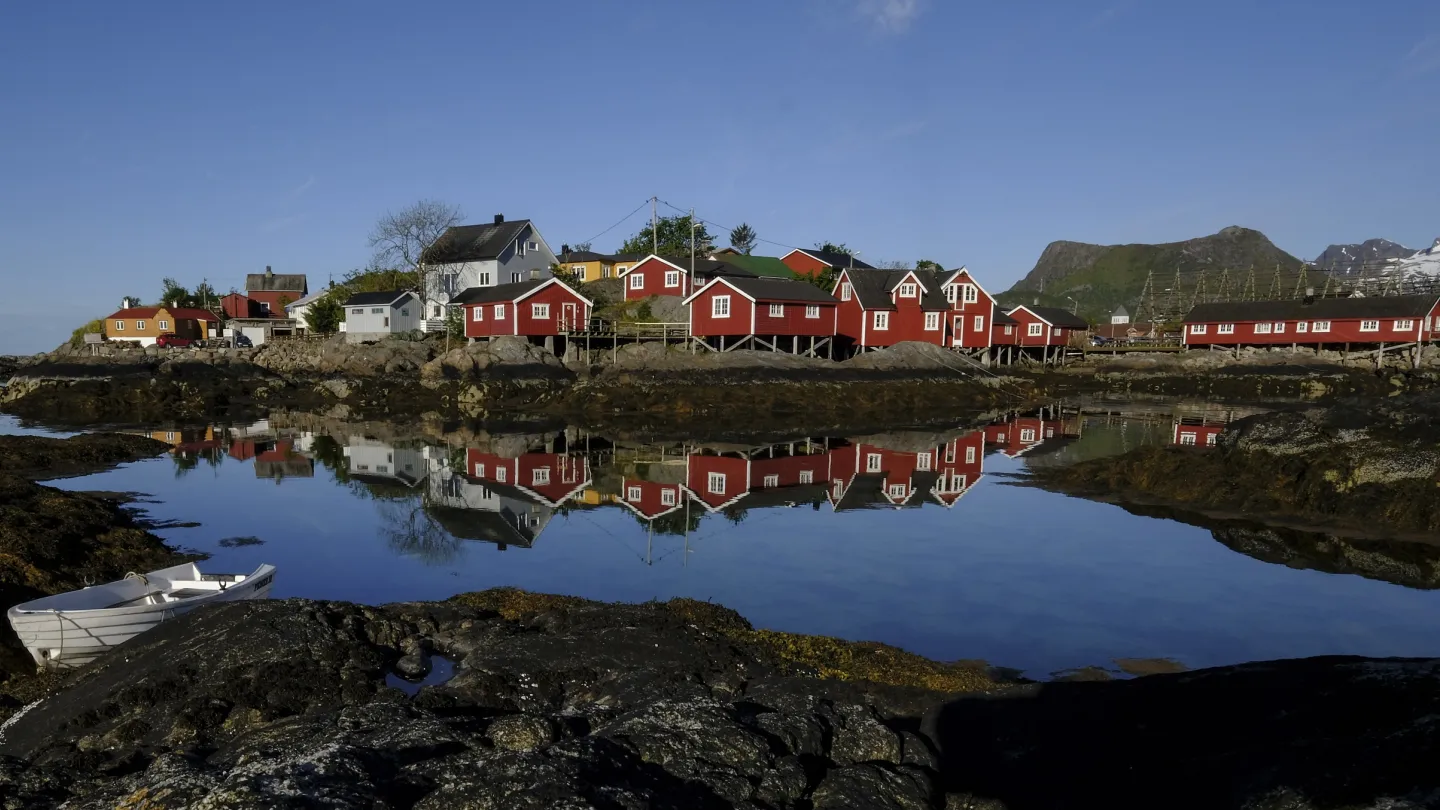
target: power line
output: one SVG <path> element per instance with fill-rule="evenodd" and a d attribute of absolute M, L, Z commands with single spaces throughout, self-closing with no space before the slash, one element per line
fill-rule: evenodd
<path fill-rule="evenodd" d="M 614 224 L 597 234 L 584 241 L 586 243 L 590 243 L 618 227 L 644 208 L 651 201 L 647 199 L 634 209 Z"/>

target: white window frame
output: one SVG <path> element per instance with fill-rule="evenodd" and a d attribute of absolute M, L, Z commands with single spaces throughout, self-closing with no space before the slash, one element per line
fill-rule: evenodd
<path fill-rule="evenodd" d="M 474 466 L 474 477 L 479 478 L 485 477 L 485 463 L 477 462 Z"/>
<path fill-rule="evenodd" d="M 383 315 L 385 311 L 385 307 L 370 307 L 370 315 Z"/>
<path fill-rule="evenodd" d="M 924 329 L 928 331 L 938 331 L 941 327 L 941 322 L 940 317 L 941 313 L 937 312 L 925 312 Z"/>
<path fill-rule="evenodd" d="M 868 453 L 866 459 L 866 473 L 880 472 L 883 468 L 883 456 L 878 453 Z"/>
<path fill-rule="evenodd" d="M 1033 443 L 1037 441 L 1037 431 L 1033 428 L 1025 428 L 1020 431 L 1020 443 Z"/>
<path fill-rule="evenodd" d="M 549 307 L 548 303 L 534 303 L 532 306 L 532 318 L 537 319 L 549 319 Z"/>
<path fill-rule="evenodd" d="M 660 493 L 661 506 L 674 506 L 676 503 L 676 493 L 674 489 L 665 488 Z"/>
<path fill-rule="evenodd" d="M 537 486 L 544 486 L 550 484 L 550 473 L 551 471 L 549 467 L 537 467 L 532 470 L 532 485 Z"/>
<path fill-rule="evenodd" d="M 147 320 L 136 320 L 136 331 L 145 331 L 147 327 Z"/>
<path fill-rule="evenodd" d="M 1197 443 L 1197 433 L 1192 431 L 1193 432 L 1181 432 L 1179 436 L 1179 444 L 1182 446 L 1195 446 Z"/>
<path fill-rule="evenodd" d="M 807 305 L 805 309 L 805 319 L 820 319 L 820 305 Z"/>
<path fill-rule="evenodd" d="M 917 297 L 918 291 L 917 285 L 913 283 L 904 283 L 899 285 L 897 292 L 898 297 L 905 298 L 912 298 Z"/>
<path fill-rule="evenodd" d="M 125 331 L 126 326 L 125 321 L 121 320 L 116 320 L 114 324 L 115 331 Z"/>
<path fill-rule="evenodd" d="M 711 494 L 718 494 L 723 495 L 726 491 L 726 474 L 722 473 L 710 472 L 707 477 L 707 491 Z"/>
<path fill-rule="evenodd" d="M 1270 334 L 1272 330 L 1272 325 L 1269 323 L 1257 323 L 1253 325 L 1254 334 L 1258 335 L 1263 334 Z"/>
<path fill-rule="evenodd" d="M 356 307 L 350 309 L 350 314 L 355 315 L 364 315 L 364 307 Z"/>
<path fill-rule="evenodd" d="M 538 242 L 534 241 L 527 241 L 526 246 L 527 250 L 538 251 L 539 247 Z"/>
<path fill-rule="evenodd" d="M 932 469 L 933 461 L 932 455 L 929 451 L 917 454 L 916 461 L 916 469 L 919 471 L 929 471 Z"/>
<path fill-rule="evenodd" d="M 1206 334 L 1207 330 L 1207 324 L 1192 324 L 1190 327 L 1190 334 L 1195 335 L 1199 335 Z"/>
<path fill-rule="evenodd" d="M 1410 319 L 1405 319 L 1403 320 L 1395 320 L 1393 324 L 1393 329 L 1397 331 L 1410 331 L 1414 329 L 1414 321 Z"/>
<path fill-rule="evenodd" d="M 1222 324 L 1217 325 L 1217 334 L 1226 335 L 1234 333 L 1235 329 L 1234 323 Z"/>
<path fill-rule="evenodd" d="M 978 288 L 973 284 L 961 284 L 962 292 L 962 301 L 967 304 L 978 303 Z"/>
<path fill-rule="evenodd" d="M 638 273 L 632 273 L 629 277 L 629 289 L 634 290 L 643 289 L 644 285 L 643 275 Z"/>
<path fill-rule="evenodd" d="M 677 270 L 669 270 L 665 272 L 664 282 L 665 288 L 675 288 L 681 286 L 681 273 Z"/>
<path fill-rule="evenodd" d="M 157 327 L 159 331 L 164 332 L 169 329 L 169 322 L 166 320 L 157 320 Z"/>
<path fill-rule="evenodd" d="M 507 468 L 503 466 L 497 466 L 495 470 L 495 480 L 502 483 L 506 482 L 508 475 Z"/>
<path fill-rule="evenodd" d="M 1006 325 L 1004 328 L 1004 334 L 1009 335 L 1014 334 L 1014 325 Z"/>
<path fill-rule="evenodd" d="M 766 488 L 774 488 L 779 486 L 779 478 L 778 474 L 772 474 L 764 476 L 762 487 Z"/>
<path fill-rule="evenodd" d="M 1303 334 L 1307 333 L 1309 324 L 1305 321 L 1301 321 L 1296 323 L 1295 328 L 1296 333 Z"/>
<path fill-rule="evenodd" d="M 727 295 L 716 295 L 712 300 L 712 307 L 711 318 L 729 318 L 731 313 L 731 296 Z"/>
<path fill-rule="evenodd" d="M 1371 319 L 1373 320 L 1361 320 L 1359 331 L 1364 332 L 1378 332 L 1380 328 L 1380 321 Z"/>
<path fill-rule="evenodd" d="M 506 306 L 503 304 L 495 304 L 493 308 L 494 318 L 498 320 L 503 320 L 506 316 Z"/>
<path fill-rule="evenodd" d="M 628 486 L 626 499 L 631 502 L 637 502 L 642 500 L 643 495 L 642 488 L 638 486 Z"/>
<path fill-rule="evenodd" d="M 804 485 L 812 484 L 814 479 L 814 474 L 812 470 L 803 470 L 799 472 L 799 479 L 798 477 L 799 484 Z"/>
<path fill-rule="evenodd" d="M 614 271 L 617 276 L 626 272 L 630 267 L 626 265 L 614 265 Z"/>
<path fill-rule="evenodd" d="M 846 281 L 841 283 L 840 288 L 840 300 L 845 301 L 850 301 L 852 298 L 852 288 L 850 282 Z"/>
<path fill-rule="evenodd" d="M 1275 334 L 1284 334 L 1286 331 L 1287 322 L 1275 322 L 1273 325 L 1273 330 Z"/>
<path fill-rule="evenodd" d="M 771 303 L 769 306 L 769 317 L 774 318 L 784 318 L 784 303 Z"/>
<path fill-rule="evenodd" d="M 957 289 L 959 285 L 953 284 L 945 286 L 944 290 L 946 299 L 948 303 L 955 304 L 958 298 Z"/>
<path fill-rule="evenodd" d="M 484 321 L 484 305 L 472 307 L 472 321 Z"/>
<path fill-rule="evenodd" d="M 975 446 L 967 446 L 966 450 L 965 459 L 965 464 L 972 464 L 976 462 L 977 450 Z"/>
<path fill-rule="evenodd" d="M 903 498 L 907 496 L 907 486 L 904 484 L 892 484 L 888 486 L 887 494 L 892 499 L 899 498 Z"/>
<path fill-rule="evenodd" d="M 1027 329 L 1027 336 L 1032 337 L 1043 337 L 1045 329 L 1044 324 L 1036 322 L 1028 324 Z"/>
<path fill-rule="evenodd" d="M 1331 321 L 1314 321 L 1311 326 L 1311 333 L 1329 333 L 1331 330 Z"/>
<path fill-rule="evenodd" d="M 978 332 L 985 332 L 985 316 L 981 315 L 977 315 L 973 317 L 973 331 Z"/>
<path fill-rule="evenodd" d="M 889 311 L 878 311 L 873 314 L 873 328 L 877 331 L 888 331 L 889 315 Z"/>

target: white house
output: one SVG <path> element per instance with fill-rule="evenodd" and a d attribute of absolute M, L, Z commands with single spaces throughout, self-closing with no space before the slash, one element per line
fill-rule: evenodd
<path fill-rule="evenodd" d="M 329 290 L 323 290 L 307 295 L 285 306 L 287 317 L 296 321 L 296 329 L 303 331 L 308 331 L 307 314 L 311 304 L 326 294 Z"/>
<path fill-rule="evenodd" d="M 555 513 L 554 509 L 539 502 L 515 487 L 471 478 L 453 470 L 445 460 L 429 457 L 425 508 L 427 513 L 456 538 L 489 542 L 504 550 L 510 546 L 529 548 L 545 529 Z"/>
<path fill-rule="evenodd" d="M 345 316 L 345 340 L 350 343 L 356 343 L 381 340 L 390 335 L 413 331 L 420 328 L 420 306 L 416 295 L 412 292 L 396 290 L 358 293 L 351 296 L 344 302 Z"/>
<path fill-rule="evenodd" d="M 351 436 L 343 451 L 347 462 L 347 472 L 352 478 L 397 484 L 413 488 L 427 476 L 428 468 L 420 448 L 398 447 L 365 437 Z"/>
<path fill-rule="evenodd" d="M 506 221 L 503 215 L 495 215 L 493 223 L 451 227 L 427 249 L 423 258 L 425 283 L 423 329 L 427 331 L 443 331 L 446 311 L 453 297 L 466 289 L 498 285 L 551 277 L 551 266 L 557 262 L 556 256 L 530 220 Z"/>

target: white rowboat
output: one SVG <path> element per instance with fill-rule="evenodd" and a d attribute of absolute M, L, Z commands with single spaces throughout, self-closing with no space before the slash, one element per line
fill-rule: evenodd
<path fill-rule="evenodd" d="M 144 574 L 130 574 L 118 581 L 36 599 L 10 608 L 7 614 L 9 623 L 41 669 L 60 669 L 85 665 L 106 651 L 165 621 L 202 605 L 268 597 L 276 570 L 273 565 L 263 564 L 250 574 L 204 574 L 193 562 Z"/>

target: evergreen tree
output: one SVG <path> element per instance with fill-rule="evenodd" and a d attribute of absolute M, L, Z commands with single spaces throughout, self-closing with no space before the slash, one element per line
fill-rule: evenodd
<path fill-rule="evenodd" d="M 757 236 L 753 228 L 746 223 L 742 223 L 730 231 L 729 239 L 731 246 L 745 255 L 750 255 L 757 244 Z"/>
<path fill-rule="evenodd" d="M 336 333 L 343 318 L 344 310 L 336 295 L 326 295 L 310 304 L 305 313 L 306 324 L 309 331 L 313 333 L 326 335 Z"/>

